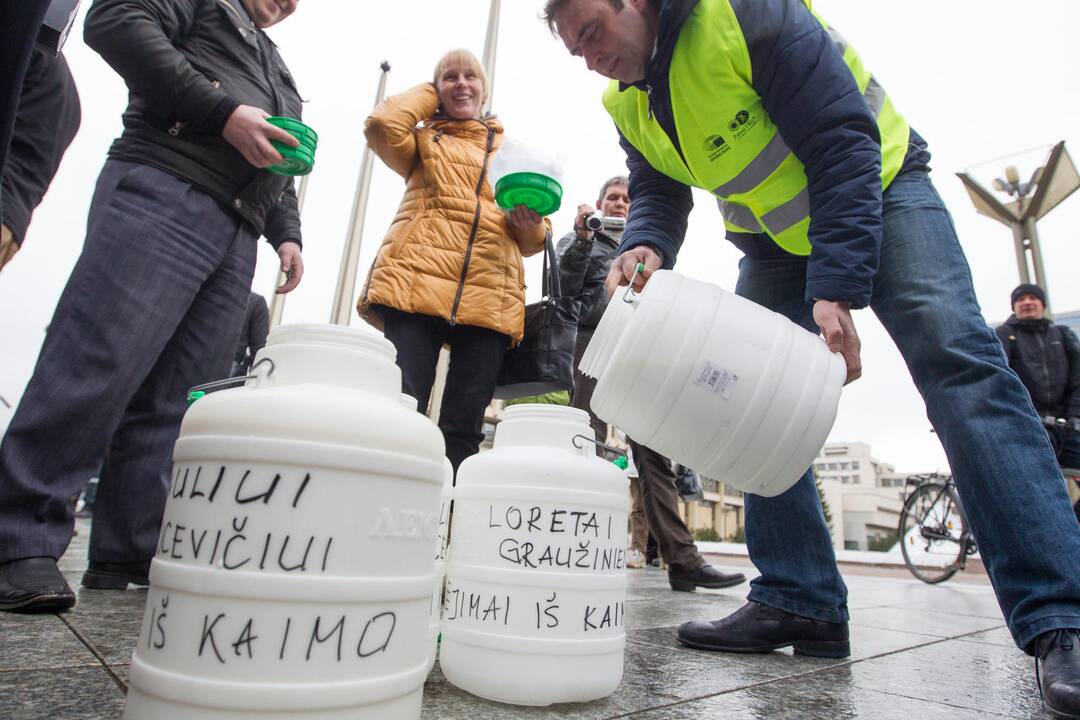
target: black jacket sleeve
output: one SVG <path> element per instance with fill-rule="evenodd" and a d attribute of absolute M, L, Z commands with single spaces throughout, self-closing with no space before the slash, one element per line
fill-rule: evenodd
<path fill-rule="evenodd" d="M 295 191 L 295 182 L 290 182 L 277 203 L 268 213 L 264 233 L 267 239 L 276 251 L 283 242 L 294 242 L 302 248 L 302 238 L 297 195 Z"/>
<path fill-rule="evenodd" d="M 154 112 L 165 118 L 176 118 L 208 133 L 220 135 L 228 118 L 239 104 L 194 67 L 176 47 L 189 30 L 204 0 L 95 0 L 87 14 L 83 38 L 124 80 L 130 90 L 145 98 Z"/>
<path fill-rule="evenodd" d="M 65 152 L 75 136 L 81 122 L 81 105 L 72 75 L 62 54 L 53 57 L 44 51 L 34 50 L 23 82 L 12 138 L 2 180 L 3 206 L 3 223 L 12 233 L 16 243 L 22 244 L 33 213 L 49 187 Z"/>
<path fill-rule="evenodd" d="M 592 241 L 578 239 L 576 232 L 572 231 L 560 239 L 556 247 L 556 253 L 561 291 L 564 296 L 571 296 L 579 299 L 583 292 L 588 263 L 592 248 Z"/>

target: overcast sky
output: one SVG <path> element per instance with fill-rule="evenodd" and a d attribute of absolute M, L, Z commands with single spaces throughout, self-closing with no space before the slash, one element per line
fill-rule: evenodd
<path fill-rule="evenodd" d="M 1064 140 L 1080 154 L 1080 87 L 1075 32 L 1080 25 L 1080 4 L 1072 0 L 909 0 L 901 4 L 854 0 L 815 0 L 814 6 L 853 43 L 909 122 L 928 140 L 933 157 L 933 179 L 953 215 L 973 272 L 976 292 L 989 322 L 1001 321 L 1008 313 L 1008 294 L 1018 281 L 1010 230 L 976 214 L 954 173 L 975 166 L 989 179 L 1007 164 L 991 160 L 1032 148 L 1020 170 L 1025 177 L 1054 142 Z M 304 120 L 319 132 L 320 144 L 303 214 L 306 275 L 286 304 L 284 322 L 326 322 L 328 318 L 363 147 L 362 122 L 372 107 L 382 59 L 391 61 L 390 94 L 431 79 L 434 63 L 445 50 L 462 46 L 482 55 L 489 0 L 405 0 L 393 3 L 304 0 L 295 15 L 270 31 L 306 99 Z M 26 247 L 0 276 L 0 393 L 14 404 L 28 380 L 54 306 L 80 250 L 92 188 L 110 142 L 118 134 L 127 92 L 121 80 L 81 40 L 81 18 L 65 49 L 83 101 L 83 124 L 28 232 Z M 557 156 L 564 164 L 564 204 L 552 219 L 558 236 L 570 229 L 576 204 L 593 201 L 602 180 L 625 169 L 612 124 L 599 103 L 605 80 L 588 74 L 581 59 L 571 58 L 537 18 L 539 0 L 504 0 L 494 87 L 494 109 L 511 135 Z M 854 315 L 863 343 L 864 377 L 845 390 L 831 440 L 870 442 L 875 456 L 902 471 L 945 469 L 945 459 L 901 359 L 870 310 Z M 1080 310 L 1080 196 L 1070 199 L 1039 224 L 1052 301 L 1058 310 Z M 726 241 L 714 201 L 698 192 L 689 230 L 676 270 L 733 290 L 739 253 Z M 403 191 L 403 181 L 377 161 L 359 266 L 363 278 Z M 268 297 L 274 280 L 276 256 L 263 242 L 253 288 Z M 528 262 L 530 300 L 539 293 L 539 264 Z M 0 429 L 12 413 L 0 406 Z"/>

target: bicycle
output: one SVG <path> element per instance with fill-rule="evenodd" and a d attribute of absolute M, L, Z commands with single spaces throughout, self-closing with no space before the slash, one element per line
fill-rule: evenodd
<path fill-rule="evenodd" d="M 898 537 L 905 564 L 915 577 L 929 584 L 942 583 L 966 567 L 966 560 L 978 550 L 958 497 L 952 476 L 935 473 L 909 476 L 906 481 L 906 488 L 915 487 L 905 496 L 898 527 Z"/>
<path fill-rule="evenodd" d="M 1059 418 L 1051 416 L 1045 416 L 1041 418 L 1043 423 L 1047 428 L 1052 447 L 1060 461 L 1067 438 L 1071 433 L 1079 431 L 1074 425 L 1064 418 Z M 1080 488 L 1080 468 L 1062 467 L 1061 470 L 1068 487 Z M 1080 523 L 1080 497 L 1073 504 L 1074 513 Z"/>
<path fill-rule="evenodd" d="M 931 473 L 911 476 L 906 479 L 906 488 L 914 487 L 904 498 L 898 529 L 898 536 L 905 564 L 915 577 L 929 584 L 944 582 L 966 567 L 966 560 L 978 550 L 959 499 L 952 476 Z M 1041 419 L 1048 432 L 1055 454 L 1060 457 L 1065 436 L 1072 430 L 1067 420 L 1048 416 Z M 1067 483 L 1071 480 L 1080 486 L 1080 469 L 1062 468 L 1062 473 Z M 1072 507 L 1080 522 L 1080 499 Z"/>

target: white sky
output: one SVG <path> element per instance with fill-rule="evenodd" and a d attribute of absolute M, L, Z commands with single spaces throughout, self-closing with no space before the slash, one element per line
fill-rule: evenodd
<path fill-rule="evenodd" d="M 976 214 L 954 173 L 1000 156 L 1065 140 L 1080 153 L 1080 67 L 1075 46 L 1080 7 L 1074 0 L 909 0 L 901 4 L 856 0 L 815 0 L 814 6 L 852 42 L 908 120 L 930 143 L 936 184 L 952 213 L 973 271 L 976 291 L 989 321 L 1001 321 L 1008 313 L 1008 294 L 1018 281 L 1010 230 Z M 271 32 L 307 100 L 303 119 L 320 133 L 320 145 L 303 215 L 306 275 L 286 304 L 284 322 L 324 322 L 328 319 L 363 146 L 362 122 L 372 107 L 382 59 L 391 61 L 390 94 L 429 80 L 436 60 L 446 50 L 462 45 L 482 55 L 489 1 L 404 0 L 398 3 L 303 0 L 297 13 Z M 0 394 L 14 405 L 28 380 L 56 302 L 81 248 L 91 190 L 109 144 L 118 133 L 127 92 L 121 80 L 81 41 L 81 19 L 65 49 L 83 100 L 83 125 L 28 233 L 27 245 L 0 277 Z M 612 125 L 598 101 L 606 81 L 587 73 L 581 60 L 571 58 L 537 18 L 541 0 L 504 0 L 493 103 L 509 134 L 559 157 L 565 168 L 563 208 L 552 218 L 558 236 L 569 230 L 577 203 L 592 202 L 603 179 L 626 170 Z M 946 461 L 899 355 L 869 310 L 854 316 L 863 341 L 864 377 L 845 390 L 831 440 L 869 442 L 876 457 L 904 471 L 944 469 Z M 1057 310 L 1080 309 L 1080 244 L 1080 197 L 1071 198 L 1039 224 L 1052 301 Z M 733 289 L 739 253 L 723 239 L 723 228 L 712 199 L 700 192 L 677 271 Z M 376 161 L 360 267 L 363 278 L 404 189 L 401 179 Z M 277 256 L 262 242 L 254 289 L 269 296 L 274 279 Z M 538 295 L 540 264 L 529 261 L 530 300 Z M 12 413 L 0 406 L 0 429 Z M 1021 166 L 1025 178 L 1035 168 Z"/>

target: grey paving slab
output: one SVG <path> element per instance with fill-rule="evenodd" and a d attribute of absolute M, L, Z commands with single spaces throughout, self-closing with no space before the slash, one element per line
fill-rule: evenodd
<path fill-rule="evenodd" d="M 745 604 L 745 590 L 739 594 L 728 591 L 699 591 L 692 593 L 676 593 L 667 589 L 650 592 L 642 599 L 628 599 L 625 606 L 626 611 L 625 622 L 627 629 L 635 629 L 674 626 L 690 620 L 711 620 L 726 616 Z"/>
<path fill-rule="evenodd" d="M 86 647 L 55 614 L 27 614 L 0 612 L 0 671 L 79 667 L 99 665 L 98 661 Z"/>
<path fill-rule="evenodd" d="M 587 720 L 620 716 L 684 700 L 734 689 L 776 677 L 768 671 L 766 665 L 749 656 L 732 663 L 718 663 L 712 658 L 650 645 L 627 643 L 623 681 L 617 690 L 609 697 L 589 703 L 563 704 L 542 708 L 515 707 L 483 700 L 453 686 L 440 674 L 434 675 L 425 686 L 423 718 L 430 720 L 437 718 L 468 718 L 472 720 L 484 720 L 488 718 L 546 720 L 557 718 L 579 718 Z"/>
<path fill-rule="evenodd" d="M 920 609 L 952 614 L 997 619 L 1003 619 L 1002 612 L 992 591 L 982 592 L 957 592 L 935 597 L 929 599 L 909 602 L 899 602 L 893 604 L 913 609 Z"/>
<path fill-rule="evenodd" d="M 996 715 L 857 687 L 851 682 L 850 667 L 841 667 L 794 680 L 767 684 L 686 703 L 636 714 L 631 717 L 642 720 L 716 720 L 757 720 L 783 718 L 803 720 L 834 720 L 840 718 L 871 718 L 875 720 L 910 720 L 914 718 L 947 718 L 951 720 L 975 720 L 986 717 L 1007 717 L 1011 715 Z"/>
<path fill-rule="evenodd" d="M 932 635 L 939 637 L 954 637 L 977 631 L 983 631 L 1004 626 L 1003 619 L 945 613 L 927 609 L 914 609 L 907 607 L 879 607 L 853 610 L 849 613 L 851 626 L 908 631 L 915 631 L 921 634 Z"/>
<path fill-rule="evenodd" d="M 0 716 L 6 720 L 51 720 L 58 719 L 99 720 L 113 720 L 121 716 L 124 703 L 124 694 L 104 668 L 99 667 L 0 672 Z"/>
<path fill-rule="evenodd" d="M 1006 627 L 1000 627 L 994 629 L 966 636 L 960 639 L 964 642 L 971 642 L 987 643 L 1011 648 L 1015 648 L 1016 645 L 1011 634 Z"/>
<path fill-rule="evenodd" d="M 852 684 L 860 688 L 903 695 L 907 697 L 990 713 L 1003 713 L 1013 717 L 1045 718 L 1035 681 L 1033 660 L 1016 648 L 992 644 L 951 640 L 853 664 L 850 669 Z"/>
<path fill-rule="evenodd" d="M 137 641 L 143 617 L 143 610 L 147 596 L 146 589 L 110 590 L 97 590 L 78 588 L 76 606 L 64 614 L 66 621 L 71 624 L 86 641 L 91 644 L 109 665 L 128 662 Z"/>

